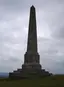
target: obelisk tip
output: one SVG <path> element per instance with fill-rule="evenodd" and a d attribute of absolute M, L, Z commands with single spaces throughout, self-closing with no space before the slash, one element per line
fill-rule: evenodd
<path fill-rule="evenodd" d="M 34 5 L 33 5 L 30 7 L 35 9 Z"/>

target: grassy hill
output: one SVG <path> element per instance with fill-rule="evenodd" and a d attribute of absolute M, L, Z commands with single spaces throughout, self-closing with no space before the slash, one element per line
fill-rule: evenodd
<path fill-rule="evenodd" d="M 64 87 L 64 75 L 53 75 L 55 76 L 41 78 L 35 79 L 29 79 L 15 80 L 9 80 L 8 78 L 6 79 L 2 78 L 2 80 L 0 77 L 0 87 Z"/>

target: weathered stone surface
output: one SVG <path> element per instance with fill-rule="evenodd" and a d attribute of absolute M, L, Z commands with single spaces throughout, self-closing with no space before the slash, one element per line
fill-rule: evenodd
<path fill-rule="evenodd" d="M 27 47 L 27 51 L 24 56 L 25 60 L 24 58 L 24 64 L 22 65 L 22 69 L 26 68 L 24 69 L 28 68 L 27 69 L 29 68 L 30 69 L 41 69 L 40 60 L 40 58 L 38 57 L 40 57 L 38 53 L 37 46 L 37 36 L 36 23 L 36 17 L 35 8 L 33 5 L 30 9 L 30 15 L 29 24 L 28 37 Z"/>
<path fill-rule="evenodd" d="M 29 25 L 28 38 L 27 46 L 27 50 L 24 56 L 24 64 L 22 65 L 22 69 L 17 69 L 19 70 L 14 71 L 11 73 L 9 73 L 9 77 L 12 78 L 26 78 L 36 76 L 48 76 L 53 75 L 47 71 L 46 72 L 44 68 L 43 70 L 40 64 L 40 56 L 38 52 L 37 45 L 37 36 L 36 23 L 36 17 L 35 8 L 33 5 L 30 9 L 30 14 Z"/>

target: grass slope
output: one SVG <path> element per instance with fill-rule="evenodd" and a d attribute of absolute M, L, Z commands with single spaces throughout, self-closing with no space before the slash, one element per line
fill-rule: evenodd
<path fill-rule="evenodd" d="M 49 77 L 48 77 L 36 79 L 29 79 L 15 80 L 8 80 L 8 78 L 6 79 L 2 78 L 4 79 L 0 79 L 0 87 L 64 87 L 64 75 L 57 75 Z"/>

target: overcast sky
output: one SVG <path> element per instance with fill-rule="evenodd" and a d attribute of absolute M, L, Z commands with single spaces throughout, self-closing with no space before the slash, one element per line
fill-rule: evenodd
<path fill-rule="evenodd" d="M 24 59 L 24 55 L 26 51 L 27 45 L 28 30 L 29 18 L 30 8 L 33 4 L 34 5 L 36 9 L 37 27 L 38 45 L 38 51 L 40 55 L 40 59 L 42 66 L 42 68 L 44 68 L 49 71 L 53 73 L 60 73 L 64 74 L 64 0 L 0 0 L 0 72 L 10 72 L 17 69 L 17 68 L 21 68 L 22 63 L 23 65 Z"/>

